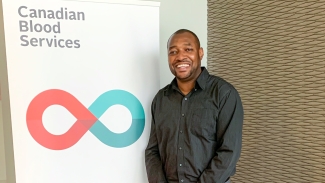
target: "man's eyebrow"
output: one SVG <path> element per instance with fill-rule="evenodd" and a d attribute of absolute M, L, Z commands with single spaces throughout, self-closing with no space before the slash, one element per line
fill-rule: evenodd
<path fill-rule="evenodd" d="M 185 43 L 182 45 L 188 46 L 192 46 L 192 44 L 190 43 Z M 178 46 L 175 45 L 173 45 L 169 47 L 169 50 Z"/>
<path fill-rule="evenodd" d="M 172 46 L 171 47 L 170 45 L 169 50 L 173 48 L 178 47 L 174 45 Z"/>

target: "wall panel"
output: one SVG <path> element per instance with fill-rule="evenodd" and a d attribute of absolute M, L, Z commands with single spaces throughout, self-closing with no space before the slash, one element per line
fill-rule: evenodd
<path fill-rule="evenodd" d="M 209 71 L 224 78 L 233 84 L 240 92 L 243 102 L 245 113 L 242 156 L 238 165 L 238 172 L 233 179 L 234 183 L 245 182 L 288 182 L 292 183 L 315 182 L 325 182 L 325 32 L 325 1 L 269 0 L 208 0 L 208 67 Z"/>

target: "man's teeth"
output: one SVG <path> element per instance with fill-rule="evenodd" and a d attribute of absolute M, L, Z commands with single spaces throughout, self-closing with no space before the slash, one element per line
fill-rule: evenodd
<path fill-rule="evenodd" d="M 182 65 L 178 65 L 177 68 L 184 67 L 188 67 L 190 65 L 188 64 L 180 64 Z"/>

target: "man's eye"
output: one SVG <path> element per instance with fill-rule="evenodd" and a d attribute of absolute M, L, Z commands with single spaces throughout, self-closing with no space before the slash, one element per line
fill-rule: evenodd
<path fill-rule="evenodd" d="M 176 54 L 178 52 L 174 51 L 170 51 L 169 54 Z"/>
<path fill-rule="evenodd" d="M 184 50 L 188 51 L 193 51 L 193 49 L 191 48 L 188 48 Z"/>

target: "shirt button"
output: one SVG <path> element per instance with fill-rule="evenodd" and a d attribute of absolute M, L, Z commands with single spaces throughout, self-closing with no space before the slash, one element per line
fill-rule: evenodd
<path fill-rule="evenodd" d="M 197 91 L 197 89 L 194 90 Z"/>
<path fill-rule="evenodd" d="M 181 133 L 183 133 L 182 129 L 180 132 Z"/>
<path fill-rule="evenodd" d="M 182 165 L 183 164 L 178 165 L 181 167 Z"/>
<path fill-rule="evenodd" d="M 187 100 L 187 98 L 184 99 Z"/>
<path fill-rule="evenodd" d="M 182 180 L 181 178 L 181 182 L 184 182 L 183 178 Z"/>
<path fill-rule="evenodd" d="M 184 115 L 186 114 L 182 114 L 182 117 L 186 116 Z"/>
<path fill-rule="evenodd" d="M 182 150 L 182 147 L 179 147 L 180 150 Z"/>

